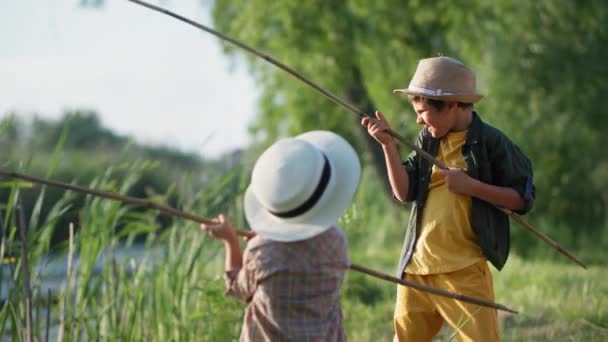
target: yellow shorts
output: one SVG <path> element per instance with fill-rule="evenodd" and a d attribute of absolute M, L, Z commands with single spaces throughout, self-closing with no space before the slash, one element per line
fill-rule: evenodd
<path fill-rule="evenodd" d="M 459 341 L 500 341 L 496 310 L 423 292 L 407 287 L 399 285 L 394 316 L 394 324 L 395 332 L 394 341 L 430 341 L 440 330 L 445 320 L 453 328 Z M 404 274 L 404 279 L 417 283 L 487 300 L 494 301 L 492 277 L 486 261 L 484 260 L 463 269 L 449 273 L 425 275 Z"/>

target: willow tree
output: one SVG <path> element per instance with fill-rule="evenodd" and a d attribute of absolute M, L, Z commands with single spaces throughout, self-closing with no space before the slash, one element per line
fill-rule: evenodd
<path fill-rule="evenodd" d="M 514 2 L 510 1 L 400 1 L 392 0 L 373 2 L 358 0 L 332 1 L 305 1 L 285 0 L 280 2 L 215 0 L 212 16 L 218 29 L 269 54 L 370 114 L 377 108 L 385 113 L 397 131 L 413 138 L 417 130 L 412 113 L 404 99 L 390 94 L 393 88 L 406 86 L 420 58 L 440 54 L 458 57 L 477 71 L 480 91 L 487 96 L 477 107 L 483 118 L 504 131 L 530 156 L 535 166 L 538 202 L 531 221 L 547 218 L 552 226 L 563 226 L 566 234 L 579 229 L 598 231 L 606 221 L 608 209 L 608 196 L 602 197 L 602 189 L 608 182 L 608 157 L 600 147 L 607 145 L 608 114 L 602 96 L 608 86 L 608 67 L 604 60 L 608 53 L 608 6 L 604 1 L 594 0 L 578 3 L 567 1 Z M 361 152 L 366 151 L 382 175 L 384 164 L 376 144 L 370 140 L 357 123 L 358 119 L 298 81 L 261 60 L 247 55 L 248 63 L 261 92 L 259 116 L 250 128 L 254 136 L 266 141 L 312 129 L 330 129 L 347 137 Z M 226 53 L 236 57 L 244 53 L 226 45 Z M 515 229 L 516 234 L 527 235 Z"/>

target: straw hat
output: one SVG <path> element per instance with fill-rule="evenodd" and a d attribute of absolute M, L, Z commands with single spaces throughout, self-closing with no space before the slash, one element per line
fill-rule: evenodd
<path fill-rule="evenodd" d="M 360 178 L 360 163 L 356 153 L 349 143 L 337 134 L 327 131 L 311 131 L 292 138 L 279 140 L 265 151 L 256 162 L 252 172 L 251 183 L 245 194 L 244 203 L 245 214 L 251 228 L 260 236 L 277 241 L 298 241 L 313 237 L 336 225 L 339 219 L 350 205 Z"/>
<path fill-rule="evenodd" d="M 450 57 L 441 56 L 421 60 L 407 89 L 396 89 L 392 92 L 399 93 L 405 93 L 409 95 L 418 95 L 439 100 L 456 101 L 464 103 L 477 103 L 483 96 L 477 93 L 476 88 L 476 77 L 474 71 L 465 66 L 462 62 Z"/>

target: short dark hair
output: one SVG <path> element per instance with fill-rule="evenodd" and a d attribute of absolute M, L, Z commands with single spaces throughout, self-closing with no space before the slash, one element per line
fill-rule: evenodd
<path fill-rule="evenodd" d="M 429 106 L 431 106 L 438 111 L 443 111 L 449 101 L 442 100 L 430 98 L 424 96 L 416 95 L 408 95 L 408 100 L 411 102 L 416 102 L 421 100 L 426 101 Z M 457 102 L 458 107 L 465 109 L 474 107 L 472 103 Z"/>
<path fill-rule="evenodd" d="M 428 104 L 428 105 L 433 107 L 438 111 L 443 111 L 443 110 L 446 106 L 446 101 L 437 99 L 427 98 L 426 100 Z"/>
<path fill-rule="evenodd" d="M 459 107 L 464 109 L 471 108 L 473 107 L 473 103 L 468 103 L 458 102 L 458 105 Z"/>

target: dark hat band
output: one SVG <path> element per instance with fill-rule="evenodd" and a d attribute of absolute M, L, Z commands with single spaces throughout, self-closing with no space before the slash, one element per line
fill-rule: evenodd
<path fill-rule="evenodd" d="M 329 182 L 331 174 L 331 169 L 330 164 L 325 154 L 323 154 L 324 164 L 320 181 L 315 190 L 312 194 L 304 203 L 293 209 L 283 212 L 275 212 L 268 210 L 272 215 L 282 218 L 292 218 L 300 215 L 306 212 L 312 208 L 318 201 L 324 192 Z"/>

